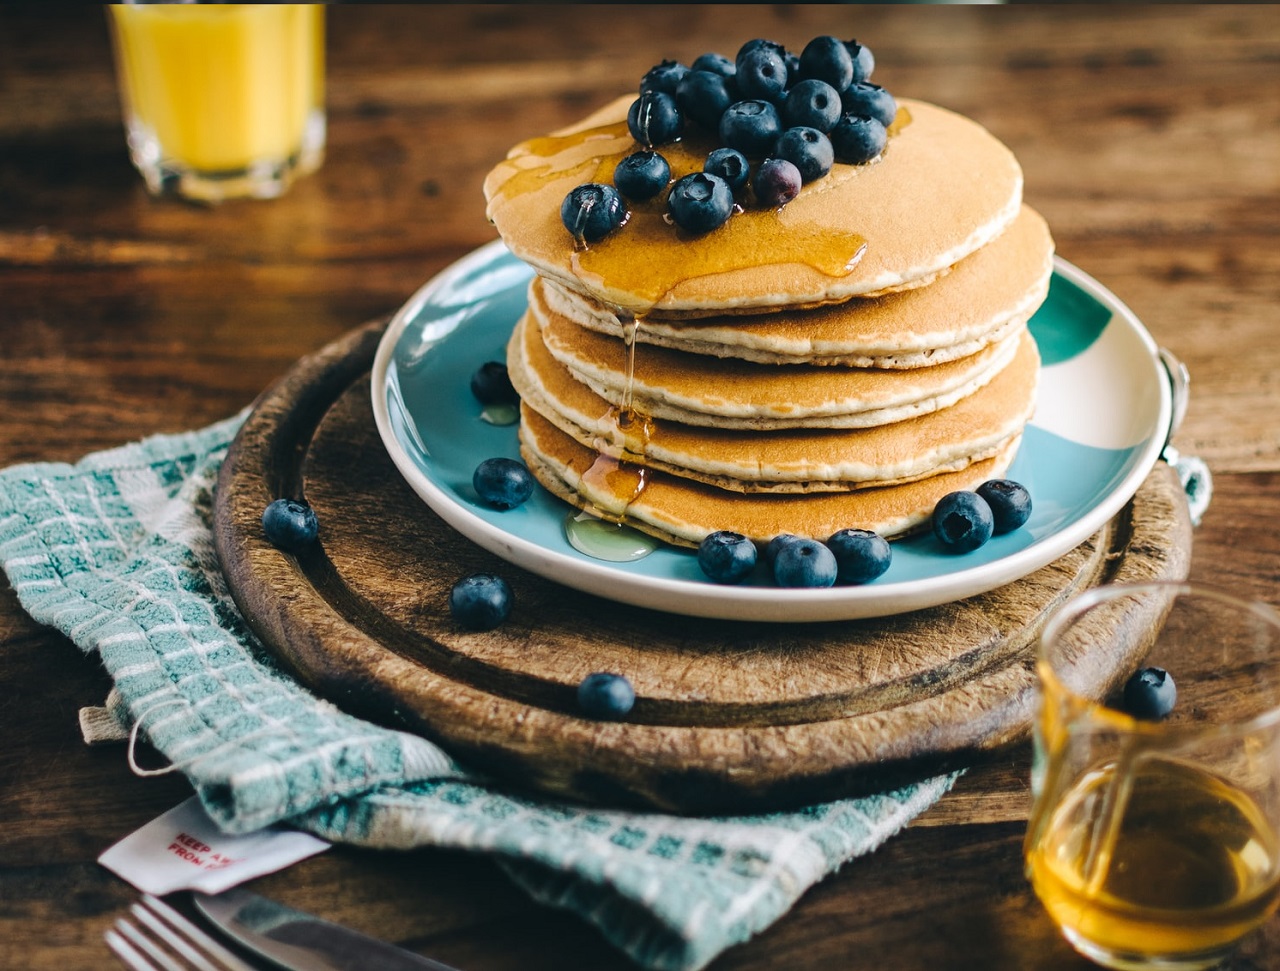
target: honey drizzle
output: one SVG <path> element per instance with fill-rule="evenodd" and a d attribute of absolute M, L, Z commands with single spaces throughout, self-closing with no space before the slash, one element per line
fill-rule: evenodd
<path fill-rule="evenodd" d="M 597 515 L 611 522 L 624 523 L 628 509 L 640 496 L 648 482 L 649 474 L 645 461 L 652 425 L 650 418 L 635 408 L 634 393 L 636 351 L 642 318 L 620 307 L 615 313 L 622 328 L 625 354 L 624 383 L 620 404 L 610 409 L 601 419 L 610 432 L 596 437 L 593 445 L 598 457 L 583 475 L 583 481 L 596 494 L 590 497 Z M 616 450 L 622 454 L 616 457 L 610 453 Z"/>

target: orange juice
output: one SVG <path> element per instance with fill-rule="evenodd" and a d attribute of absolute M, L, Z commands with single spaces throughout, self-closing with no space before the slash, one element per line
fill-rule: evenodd
<path fill-rule="evenodd" d="M 276 195 L 269 185 L 260 191 L 235 191 L 257 174 L 269 184 L 317 167 L 323 144 L 324 5 L 315 4 L 140 4 L 110 6 L 120 82 L 133 157 L 152 183 L 145 166 L 157 167 L 156 180 L 174 176 L 224 183 L 226 194 Z"/>

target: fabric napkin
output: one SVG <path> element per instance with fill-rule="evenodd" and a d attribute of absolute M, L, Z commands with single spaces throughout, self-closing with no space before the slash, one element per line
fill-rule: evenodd
<path fill-rule="evenodd" d="M 422 738 L 361 722 L 305 690 L 277 666 L 239 616 L 220 572 L 212 540 L 212 498 L 218 470 L 244 413 L 198 431 L 157 437 L 88 456 L 76 464 L 31 464 L 0 470 L 0 565 L 31 617 L 64 632 L 82 651 L 97 653 L 114 683 L 108 711 L 89 712 L 86 727 L 101 734 L 104 719 L 145 738 L 170 765 L 145 767 L 128 758 L 139 774 L 177 770 L 188 776 L 209 815 L 225 830 L 242 834 L 282 821 L 332 841 L 379 848 L 450 847 L 491 854 L 534 899 L 578 913 L 644 968 L 678 971 L 697 969 L 774 922 L 810 887 L 847 861 L 874 849 L 946 792 L 956 777 L 948 775 L 871 797 L 828 802 L 792 812 L 703 819 L 602 809 L 508 794 Z"/>

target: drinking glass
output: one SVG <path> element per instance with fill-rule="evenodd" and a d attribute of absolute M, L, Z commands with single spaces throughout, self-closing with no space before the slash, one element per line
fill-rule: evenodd
<path fill-rule="evenodd" d="M 1045 626 L 1036 660 L 1041 705 L 1035 725 L 1032 785 L 1035 801 L 1024 848 L 1027 877 L 1054 922 L 1077 951 L 1105 967 L 1137 971 L 1209 968 L 1222 960 L 1241 939 L 1276 911 L 1280 874 L 1280 614 L 1265 604 L 1243 600 L 1219 590 L 1183 582 L 1100 586 L 1067 603 Z M 1163 690 L 1144 690 L 1136 682 L 1158 683 L 1166 675 Z M 1172 700 L 1172 710 L 1161 717 L 1160 704 Z M 1137 718 L 1143 701 L 1156 705 Z"/>
<path fill-rule="evenodd" d="M 109 19 L 130 155 L 152 194 L 172 193 L 207 202 L 239 197 L 271 198 L 282 194 L 296 178 L 320 167 L 325 146 L 324 77 L 324 6 L 320 4 L 244 4 L 134 3 L 109 6 Z"/>

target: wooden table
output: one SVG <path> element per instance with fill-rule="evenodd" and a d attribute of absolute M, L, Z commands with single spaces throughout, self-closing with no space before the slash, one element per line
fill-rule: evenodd
<path fill-rule="evenodd" d="M 732 7 L 336 6 L 329 11 L 329 152 L 324 168 L 278 201 L 203 207 L 149 198 L 126 155 L 102 10 L 32 4 L 0 7 L 0 464 L 67 460 L 152 433 L 194 429 L 239 410 L 300 356 L 397 307 L 430 275 L 495 235 L 485 220 L 479 180 L 513 141 L 574 120 L 665 57 L 685 59 L 762 35 L 796 46 L 819 32 L 858 37 L 876 51 L 879 80 L 896 92 L 941 103 L 978 119 L 1013 148 L 1026 170 L 1026 198 L 1049 219 L 1060 253 L 1118 293 L 1191 371 L 1192 407 L 1174 444 L 1211 464 L 1217 492 L 1196 538 L 1192 575 L 1251 596 L 1280 601 L 1280 341 L 1275 328 L 1280 298 L 1280 85 L 1280 20 L 1270 6 Z M 104 848 L 188 795 L 182 780 L 133 777 L 119 747 L 87 748 L 78 737 L 77 709 L 102 702 L 109 685 L 94 660 L 28 618 L 5 583 L 0 599 L 0 967 L 69 971 L 112 966 L 101 935 L 136 893 L 94 862 Z M 1024 744 L 965 776 L 955 791 L 884 847 L 811 890 L 785 918 L 715 962 L 715 968 L 1073 968 L 1088 967 L 1058 937 L 1023 878 L 1019 851 L 1028 808 L 1028 750 Z M 577 918 L 533 904 L 487 860 L 445 851 L 384 854 L 341 847 L 255 884 L 265 892 L 470 970 L 624 967 L 621 956 Z M 1272 921 L 1241 948 L 1230 968 L 1280 967 L 1280 921 Z"/>

